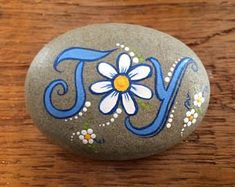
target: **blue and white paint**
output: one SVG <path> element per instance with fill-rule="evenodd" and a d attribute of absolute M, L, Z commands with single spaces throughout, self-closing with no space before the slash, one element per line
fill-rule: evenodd
<path fill-rule="evenodd" d="M 116 49 L 105 51 L 100 51 L 91 49 L 76 47 L 73 48 L 70 48 L 65 50 L 59 54 L 55 61 L 53 66 L 55 70 L 60 73 L 62 72 L 58 70 L 58 65 L 64 61 L 67 60 L 73 60 L 77 62 L 77 65 L 75 71 L 74 77 L 75 91 L 76 89 L 75 96 L 75 100 L 74 105 L 67 109 L 60 109 L 56 108 L 52 102 L 52 94 L 54 89 L 58 86 L 62 86 L 63 89 L 62 92 L 57 91 L 57 94 L 61 96 L 66 94 L 68 91 L 68 85 L 65 80 L 59 79 L 55 80 L 50 83 L 46 88 L 44 94 L 44 104 L 46 109 L 49 114 L 56 118 L 63 119 L 73 116 L 79 112 L 85 104 L 86 96 L 85 90 L 83 82 L 83 68 L 85 63 L 92 62 L 99 60 L 110 54 L 114 51 L 116 50 Z"/>
<path fill-rule="evenodd" d="M 130 132 L 141 137 L 151 137 L 156 135 L 167 125 L 167 120 L 170 116 L 175 100 L 188 65 L 192 64 L 192 70 L 197 71 L 198 67 L 194 60 L 188 57 L 182 58 L 174 65 L 174 69 L 168 76 L 170 77 L 165 86 L 164 77 L 161 65 L 157 58 L 153 57 L 150 57 L 145 60 L 151 65 L 140 63 L 136 65 L 132 65 L 132 59 L 130 53 L 119 53 L 116 59 L 116 67 L 109 63 L 105 62 L 98 63 L 97 68 L 97 72 L 106 79 L 98 81 L 96 81 L 89 87 L 91 92 L 95 95 L 103 94 L 101 101 L 97 107 L 102 114 L 107 115 L 114 114 L 121 103 L 121 107 L 125 111 L 126 115 L 125 119 L 123 123 Z M 45 89 L 43 100 L 46 111 L 53 117 L 59 119 L 68 119 L 77 114 L 83 109 L 86 99 L 86 94 L 83 79 L 83 69 L 86 63 L 97 63 L 97 61 L 103 59 L 107 56 L 115 52 L 117 49 L 103 51 L 86 48 L 75 47 L 69 48 L 61 52 L 56 59 L 53 66 L 55 71 L 61 73 L 63 72 L 58 70 L 58 65 L 67 60 L 71 60 L 77 63 L 74 74 L 75 98 L 74 104 L 70 107 L 66 109 L 60 109 L 53 104 L 52 97 L 54 91 L 56 87 L 61 86 L 63 91 L 59 90 L 56 92 L 60 97 L 68 93 L 69 89 L 67 82 L 61 79 L 53 80 Z M 138 113 L 138 106 L 135 100 L 135 96 L 144 99 L 151 99 L 154 95 L 160 102 L 160 107 L 156 109 L 156 116 L 150 124 L 145 124 L 142 128 L 135 127 L 130 118 Z M 153 90 L 145 85 L 140 84 L 141 81 L 150 77 L 154 75 L 155 83 Z M 129 48 L 125 50 L 129 52 Z M 197 97 L 200 99 L 200 95 Z"/>
<path fill-rule="evenodd" d="M 99 109 L 101 113 L 106 114 L 113 114 L 116 110 L 120 101 L 127 115 L 134 115 L 138 112 L 138 107 L 136 102 L 134 98 L 134 95 L 142 99 L 151 99 L 153 95 L 152 91 L 148 87 L 143 85 L 138 82 L 151 76 L 152 70 L 150 66 L 145 64 L 141 64 L 132 66 L 132 61 L 129 55 L 125 53 L 121 53 L 117 58 L 116 64 L 117 68 L 113 67 L 111 64 L 104 62 L 99 63 L 97 67 L 97 71 L 104 77 L 107 79 L 93 83 L 90 87 L 90 89 L 93 94 L 105 94 L 101 101 L 99 105 Z"/>

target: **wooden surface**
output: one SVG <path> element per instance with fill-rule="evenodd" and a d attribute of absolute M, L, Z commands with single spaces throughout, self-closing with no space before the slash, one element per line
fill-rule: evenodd
<path fill-rule="evenodd" d="M 48 0 L 17 0 L 13 1 L 7 0 L 0 0 L 0 186 L 129 186 L 133 187 L 154 186 L 235 186 L 235 104 L 234 100 L 235 88 L 234 84 L 235 78 L 235 0 L 151 0 L 116 1 L 100 0 L 84 0 L 78 1 L 60 0 L 56 1 Z M 133 23 L 151 27 L 175 36 L 190 46 L 200 57 L 207 69 L 211 83 L 211 99 L 208 112 L 199 128 L 184 142 L 162 154 L 139 160 L 119 162 L 94 161 L 69 154 L 47 140 L 34 125 L 26 111 L 24 97 L 24 81 L 27 70 L 34 56 L 46 43 L 56 36 L 71 29 L 93 23 L 103 23 L 105 22 L 116 22 Z"/>

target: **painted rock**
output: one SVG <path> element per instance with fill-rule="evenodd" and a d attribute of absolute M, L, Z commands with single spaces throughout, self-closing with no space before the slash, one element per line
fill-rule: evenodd
<path fill-rule="evenodd" d="M 33 120 L 42 131 L 46 135 L 56 143 L 69 150 L 79 155 L 96 159 L 123 160 L 140 158 L 155 154 L 171 147 L 193 132 L 202 119 L 208 107 L 210 91 L 209 81 L 205 70 L 200 60 L 193 51 L 180 41 L 164 33 L 145 27 L 126 24 L 102 24 L 83 27 L 66 33 L 53 40 L 42 49 L 33 60 L 28 72 L 26 82 L 26 97 L 28 110 Z"/>

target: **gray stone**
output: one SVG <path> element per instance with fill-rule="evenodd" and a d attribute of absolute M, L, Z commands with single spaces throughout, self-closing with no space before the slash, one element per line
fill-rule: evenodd
<path fill-rule="evenodd" d="M 161 152 L 180 142 L 193 132 L 202 119 L 208 107 L 210 92 L 209 81 L 205 70 L 200 60 L 194 52 L 180 41 L 164 33 L 145 27 L 126 24 L 98 24 L 84 27 L 70 31 L 54 39 L 41 50 L 34 59 L 28 71 L 25 86 L 27 108 L 34 121 L 43 133 L 56 143 L 69 150 L 79 155 L 96 159 L 117 160 L 137 159 Z"/>

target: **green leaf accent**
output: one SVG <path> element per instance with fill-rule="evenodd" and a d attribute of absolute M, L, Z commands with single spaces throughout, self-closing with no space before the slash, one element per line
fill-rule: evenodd
<path fill-rule="evenodd" d="M 145 59 L 143 55 L 141 55 L 137 58 L 139 58 L 139 62 L 142 63 L 144 63 Z"/>
<path fill-rule="evenodd" d="M 154 107 L 150 104 L 148 103 L 145 103 L 145 102 L 141 100 L 137 100 L 137 102 L 140 108 L 144 109 L 145 110 L 150 110 Z"/>
<path fill-rule="evenodd" d="M 96 145 L 93 143 L 94 144 L 89 144 L 88 147 L 92 150 L 90 151 L 97 152 L 98 152 Z"/>
<path fill-rule="evenodd" d="M 138 57 L 140 63 L 144 63 L 145 61 L 145 57 L 141 54 L 139 54 L 136 50 L 132 50 L 135 54 L 136 57 Z"/>
<path fill-rule="evenodd" d="M 202 114 L 202 110 L 199 108 L 194 108 L 192 109 L 196 109 L 195 110 L 198 114 Z"/>
<path fill-rule="evenodd" d="M 86 130 L 90 127 L 89 126 L 88 122 L 85 122 L 83 125 L 83 129 Z"/>

